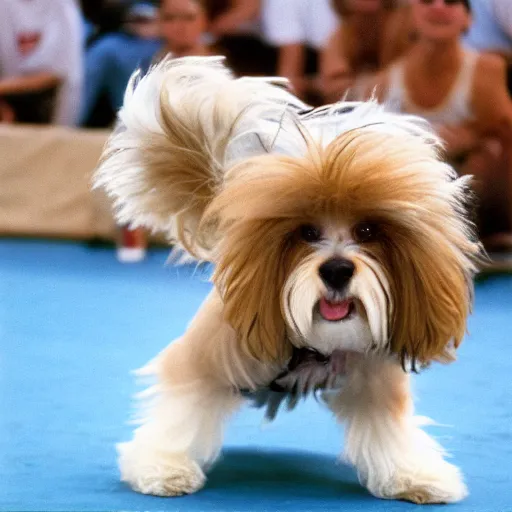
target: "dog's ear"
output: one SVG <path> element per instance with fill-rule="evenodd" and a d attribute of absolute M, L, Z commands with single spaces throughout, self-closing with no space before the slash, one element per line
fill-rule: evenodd
<path fill-rule="evenodd" d="M 485 253 L 477 238 L 475 225 L 472 217 L 474 198 L 468 177 L 455 179 L 446 186 L 445 193 L 450 189 L 451 205 L 443 217 L 437 214 L 434 201 L 423 217 L 418 216 L 416 225 L 394 234 L 393 246 L 387 252 L 387 265 L 393 303 L 390 346 L 392 350 L 400 356 L 403 365 L 409 364 L 415 370 L 417 362 L 422 367 L 433 361 L 449 362 L 455 359 L 455 351 L 466 333 L 467 318 L 471 311 L 473 302 L 473 277 L 485 260 Z"/>
<path fill-rule="evenodd" d="M 478 239 L 475 221 L 476 196 L 472 190 L 471 177 L 456 178 L 455 174 L 445 187 L 451 206 L 444 216 L 435 215 L 436 210 L 434 201 L 426 212 L 423 223 L 419 219 L 414 229 L 404 232 L 395 239 L 395 247 L 387 253 L 391 267 L 390 278 L 395 307 L 392 316 L 391 347 L 394 352 L 400 355 L 403 367 L 408 363 L 415 371 L 417 362 L 422 367 L 433 361 L 449 362 L 455 360 L 455 352 L 466 333 L 468 316 L 472 310 L 474 295 L 473 281 L 475 273 L 488 262 L 486 252 Z"/>
<path fill-rule="evenodd" d="M 243 351 L 259 361 L 284 363 L 290 355 L 292 347 L 286 336 L 286 325 L 282 310 L 282 295 L 286 280 L 300 257 L 295 251 L 287 234 L 291 228 L 289 222 L 276 220 L 255 220 L 235 222 L 225 235 L 213 279 L 223 298 L 225 319 L 235 330 Z"/>
<path fill-rule="evenodd" d="M 404 366 L 427 365 L 434 360 L 450 361 L 466 330 L 466 322 L 473 300 L 473 277 L 481 263 L 482 247 L 477 238 L 471 213 L 470 177 L 458 177 L 454 169 L 441 159 L 438 138 L 413 118 L 384 113 L 379 123 L 379 112 L 371 124 L 371 109 L 367 126 L 337 138 L 329 147 L 332 158 L 331 169 L 340 172 L 344 169 L 345 205 L 351 204 L 357 218 L 372 218 L 382 225 L 382 235 L 374 246 L 362 250 L 371 252 L 383 269 L 386 283 L 386 314 L 390 321 L 385 327 L 390 349 L 400 357 Z"/>
<path fill-rule="evenodd" d="M 165 233 L 171 241 L 185 248 L 191 255 L 200 259 L 209 259 L 209 254 L 218 237 L 212 222 L 200 226 L 202 216 L 207 206 L 223 184 L 225 172 L 236 162 L 274 149 L 276 135 L 279 131 L 279 120 L 288 112 L 304 104 L 276 84 L 279 79 L 249 78 L 236 79 L 224 65 L 222 58 L 189 57 L 180 59 L 167 59 L 151 69 L 143 78 L 133 77 L 127 91 L 117 127 L 107 144 L 94 178 L 96 187 L 104 187 L 113 200 L 119 222 L 142 226 Z"/>
<path fill-rule="evenodd" d="M 454 359 L 455 351 L 465 335 L 467 317 L 471 309 L 473 294 L 472 275 L 455 256 L 448 244 L 434 241 L 423 246 L 406 242 L 403 247 L 395 247 L 390 253 L 391 294 L 394 298 L 394 303 L 391 321 L 391 349 L 400 356 L 403 365 L 410 364 L 414 370 L 417 363 L 421 366 L 427 365 L 434 360 L 448 362 Z"/>

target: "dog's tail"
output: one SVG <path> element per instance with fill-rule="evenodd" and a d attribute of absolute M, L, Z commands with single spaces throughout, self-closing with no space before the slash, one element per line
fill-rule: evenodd
<path fill-rule="evenodd" d="M 287 81 L 279 79 L 247 78 L 235 79 L 220 58 L 188 57 L 180 59 L 168 58 L 152 68 L 145 77 L 133 75 L 126 93 L 117 128 L 109 139 L 94 178 L 95 186 L 104 188 L 113 200 L 118 221 L 164 233 L 170 241 L 196 259 L 209 260 L 211 251 L 218 238 L 214 223 L 201 223 L 202 216 L 209 203 L 222 186 L 226 170 L 239 159 L 270 150 L 279 131 L 280 121 L 287 114 L 307 107 L 283 88 Z"/>

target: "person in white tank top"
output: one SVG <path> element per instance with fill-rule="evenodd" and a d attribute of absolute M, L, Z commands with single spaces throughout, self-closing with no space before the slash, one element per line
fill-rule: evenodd
<path fill-rule="evenodd" d="M 480 54 L 463 47 L 462 36 L 468 30 L 471 20 L 470 0 L 411 0 L 413 21 L 417 40 L 406 54 L 378 75 L 376 81 L 368 90 L 368 95 L 373 94 L 393 110 L 418 115 L 431 122 L 445 143 L 447 157 L 461 174 L 470 174 L 475 177 L 473 186 L 479 197 L 481 208 L 480 226 L 482 235 L 493 235 L 486 240 L 491 251 L 496 240 L 512 249 L 512 179 L 512 101 L 506 88 L 506 66 L 504 60 L 494 55 Z M 501 212 L 486 219 L 486 211 Z"/>
<path fill-rule="evenodd" d="M 472 104 L 472 90 L 478 54 L 468 50 L 463 50 L 461 57 L 460 68 L 449 91 L 439 104 L 432 107 L 424 107 L 415 103 L 406 85 L 404 74 L 405 60 L 400 60 L 391 66 L 388 71 L 388 82 L 387 93 L 384 99 L 393 109 L 421 116 L 436 126 L 449 125 L 459 125 L 475 119 Z"/>

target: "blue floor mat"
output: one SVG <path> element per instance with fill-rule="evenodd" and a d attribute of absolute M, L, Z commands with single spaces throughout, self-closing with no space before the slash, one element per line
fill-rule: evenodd
<path fill-rule="evenodd" d="M 336 461 L 342 445 L 342 432 L 325 409 L 311 399 L 293 412 L 280 414 L 274 423 L 263 428 L 261 412 L 247 407 L 236 416 L 228 428 L 223 457 L 211 472 L 206 488 L 193 496 L 167 499 L 138 495 L 119 482 L 114 446 L 117 441 L 129 439 L 131 427 L 127 423 L 136 386 L 129 372 L 144 363 L 184 330 L 210 287 L 203 275 L 165 265 L 166 251 L 154 251 L 142 265 L 118 265 L 111 249 L 94 249 L 78 244 L 3 239 L 0 243 L 0 511 L 282 511 L 418 511 L 415 505 L 374 499 L 358 483 L 353 469 Z M 431 511 L 512 512 L 512 276 L 491 278 L 477 285 L 476 310 L 470 322 L 470 333 L 459 351 L 459 361 L 449 366 L 436 365 L 414 379 L 418 413 L 432 417 L 443 426 L 429 429 L 451 453 L 465 474 L 472 495 L 459 505 L 428 507 Z"/>

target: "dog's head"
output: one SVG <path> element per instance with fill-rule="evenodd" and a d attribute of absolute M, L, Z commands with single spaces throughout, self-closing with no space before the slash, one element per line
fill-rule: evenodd
<path fill-rule="evenodd" d="M 237 331 L 250 352 L 259 359 L 274 359 L 286 356 L 291 346 L 307 346 L 326 354 L 338 349 L 394 352 L 405 362 L 428 364 L 432 359 L 450 359 L 450 347 L 456 347 L 463 337 L 472 297 L 472 276 L 480 249 L 463 205 L 467 196 L 467 179 L 456 178 L 452 169 L 439 159 L 435 147 L 416 136 L 398 135 L 384 130 L 354 129 L 340 135 L 324 148 L 311 142 L 303 158 L 272 155 L 256 157 L 238 164 L 228 173 L 224 189 L 212 202 L 204 218 L 221 223 L 223 236 L 217 248 L 214 280 L 224 298 L 226 318 Z"/>
<path fill-rule="evenodd" d="M 128 92 L 120 116 L 121 127 L 111 138 L 95 179 L 113 197 L 119 219 L 166 232 L 171 240 L 193 256 L 215 263 L 214 282 L 225 302 L 225 318 L 237 332 L 244 349 L 261 361 L 285 360 L 294 345 L 310 347 L 329 355 L 334 349 L 393 352 L 405 362 L 426 364 L 435 359 L 450 359 L 450 349 L 461 343 L 472 298 L 472 278 L 481 250 L 466 210 L 469 178 L 460 178 L 439 156 L 439 140 L 419 120 L 390 113 L 374 103 L 332 105 L 306 113 L 306 106 L 271 81 L 259 79 L 234 79 L 218 59 L 185 58 L 162 62 Z"/>

